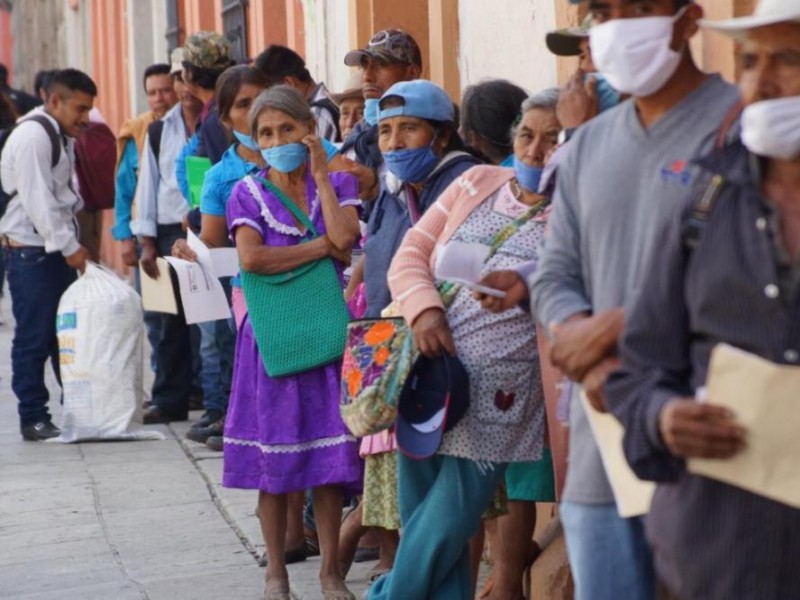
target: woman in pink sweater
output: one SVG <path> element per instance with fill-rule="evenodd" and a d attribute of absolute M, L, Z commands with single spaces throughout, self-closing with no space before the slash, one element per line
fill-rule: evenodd
<path fill-rule="evenodd" d="M 373 585 L 368 598 L 470 598 L 471 594 L 468 542 L 508 465 L 542 459 L 545 435 L 544 405 L 535 329 L 529 313 L 517 307 L 499 314 L 484 310 L 468 288 L 460 287 L 446 309 L 433 272 L 438 254 L 450 241 L 494 245 L 495 250 L 483 265 L 483 273 L 511 269 L 536 261 L 542 243 L 549 200 L 536 192 L 545 155 L 555 145 L 559 127 L 554 108 L 557 92 L 548 91 L 526 100 L 514 136 L 514 169 L 479 165 L 462 174 L 441 196 L 406 235 L 392 263 L 388 278 L 393 299 L 398 302 L 403 316 L 412 327 L 417 346 L 424 355 L 456 354 L 467 369 L 470 381 L 470 405 L 464 417 L 444 435 L 437 454 L 421 461 L 398 454 L 399 500 L 403 531 L 393 571 Z M 499 584 L 513 578 L 499 577 L 491 598 L 521 598 L 521 569 L 517 578 L 519 590 Z"/>

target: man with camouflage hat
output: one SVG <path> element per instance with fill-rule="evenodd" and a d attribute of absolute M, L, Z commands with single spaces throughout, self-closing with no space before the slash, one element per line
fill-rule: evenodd
<path fill-rule="evenodd" d="M 216 109 L 215 92 L 216 81 L 223 71 L 234 64 L 230 42 L 222 35 L 209 31 L 201 31 L 190 36 L 184 45 L 183 66 L 183 81 L 188 86 L 190 93 L 204 103 L 197 130 L 198 146 L 194 155 L 208 157 L 212 164 L 216 164 L 231 144 L 225 129 L 219 120 Z"/>

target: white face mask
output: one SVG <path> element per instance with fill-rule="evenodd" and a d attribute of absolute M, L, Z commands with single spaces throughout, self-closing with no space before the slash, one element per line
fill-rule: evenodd
<path fill-rule="evenodd" d="M 672 16 L 617 19 L 590 28 L 590 46 L 593 60 L 598 70 L 616 90 L 638 97 L 646 97 L 660 90 L 674 73 L 680 62 L 683 53 L 671 50 L 674 23 L 683 15 L 688 5 Z"/>
<path fill-rule="evenodd" d="M 742 141 L 749 150 L 757 155 L 784 160 L 789 160 L 800 157 L 800 96 L 760 101 L 746 107 L 742 113 L 741 124 L 742 130 L 741 135 Z"/>

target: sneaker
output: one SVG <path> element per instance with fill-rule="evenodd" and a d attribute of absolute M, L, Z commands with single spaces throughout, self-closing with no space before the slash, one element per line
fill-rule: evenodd
<path fill-rule="evenodd" d="M 61 434 L 61 430 L 57 427 L 50 420 L 42 421 L 29 425 L 20 428 L 23 439 L 27 441 L 42 441 L 48 439 L 57 437 Z"/>
<path fill-rule="evenodd" d="M 186 438 L 193 441 L 204 444 L 205 444 L 211 436 L 222 436 L 224 431 L 224 426 L 225 422 L 224 417 L 205 427 L 195 428 L 197 427 L 190 428 L 186 434 Z"/>

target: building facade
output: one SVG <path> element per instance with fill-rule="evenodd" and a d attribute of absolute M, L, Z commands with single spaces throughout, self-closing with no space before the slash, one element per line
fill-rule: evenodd
<path fill-rule="evenodd" d="M 246 62 L 272 43 L 288 45 L 304 56 L 313 77 L 335 91 L 343 89 L 350 75 L 342 60 L 347 50 L 363 46 L 375 31 L 393 26 L 408 30 L 421 46 L 425 75 L 443 86 L 457 102 L 463 87 L 489 77 L 504 77 L 532 91 L 563 83 L 577 66 L 575 59 L 556 58 L 545 48 L 545 33 L 551 29 L 579 24 L 583 11 L 566 0 L 402 0 L 174 0 L 0 0 L 0 61 L 10 66 L 15 86 L 30 90 L 36 70 L 70 66 L 90 72 L 99 87 L 97 104 L 112 129 L 118 129 L 125 119 L 146 110 L 141 74 L 148 64 L 167 61 L 171 49 L 181 44 L 187 35 L 200 30 L 216 30 L 231 39 L 237 59 Z M 695 52 L 703 68 L 722 72 L 730 80 L 737 75 L 733 43 L 717 34 L 703 32 L 694 40 Z M 709 18 L 727 18 L 751 13 L 755 0 L 699 0 Z M 116 263 L 109 250 L 104 258 Z M 109 235 L 106 249 L 113 249 Z"/>

